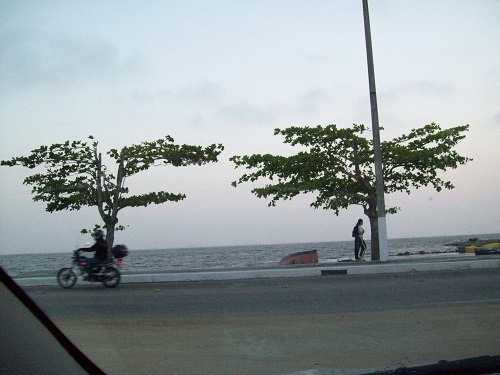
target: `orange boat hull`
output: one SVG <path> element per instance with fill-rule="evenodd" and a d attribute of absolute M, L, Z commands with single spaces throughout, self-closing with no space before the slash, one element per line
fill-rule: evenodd
<path fill-rule="evenodd" d="M 307 251 L 295 253 L 289 255 L 285 257 L 280 261 L 280 265 L 306 264 L 318 263 L 318 259 L 317 250 L 310 250 L 312 251 Z"/>

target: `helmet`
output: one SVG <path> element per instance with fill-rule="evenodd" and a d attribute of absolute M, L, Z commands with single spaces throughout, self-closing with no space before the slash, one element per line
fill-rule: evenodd
<path fill-rule="evenodd" d="M 104 231 L 101 229 L 97 229 L 92 235 L 96 240 L 101 238 L 105 237 Z"/>

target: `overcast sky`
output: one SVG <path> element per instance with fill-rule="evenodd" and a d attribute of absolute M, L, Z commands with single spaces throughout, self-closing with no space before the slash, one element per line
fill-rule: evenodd
<path fill-rule="evenodd" d="M 336 216 L 333 212 L 309 208 L 312 197 L 304 196 L 271 207 L 250 193 L 252 185 L 229 186 L 244 170 L 234 170 L 230 156 L 257 153 L 289 154 L 293 151 L 272 130 L 277 127 L 336 124 L 343 128 L 355 123 L 371 124 L 362 6 L 362 0 L 254 1 L 44 1 L 0 0 L 0 160 L 27 154 L 36 147 L 69 140 L 84 140 L 90 133 L 97 138 L 101 152 L 171 135 L 176 142 L 207 146 L 213 143 L 224 143 L 225 149 L 217 164 L 187 168 L 157 167 L 128 181 L 133 194 L 162 190 L 188 194 L 183 202 L 122 210 L 119 220 L 128 230 L 117 234 L 117 241 L 136 249 L 331 241 L 348 240 L 355 221 L 363 216 L 362 207 L 354 206 Z M 500 21 L 500 2 L 495 0 L 369 1 L 380 122 L 384 141 L 434 121 L 445 128 L 470 123 L 468 137 L 458 145 L 458 152 L 475 160 L 441 176 L 454 182 L 456 189 L 438 193 L 429 188 L 386 196 L 386 206 L 401 206 L 402 212 L 387 217 L 388 238 L 494 233 L 500 231 Z M 96 208 L 46 214 L 44 204 L 32 202 L 31 188 L 21 183 L 31 170 L 2 167 L 0 171 L 0 253 L 67 252 L 92 240 L 89 236 L 80 236 L 80 229 L 93 227 L 99 220 Z"/>

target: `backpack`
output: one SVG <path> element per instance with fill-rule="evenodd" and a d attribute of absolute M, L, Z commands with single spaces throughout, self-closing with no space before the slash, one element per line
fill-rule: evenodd
<path fill-rule="evenodd" d="M 359 234 L 358 225 L 357 225 L 353 228 L 352 233 L 352 237 L 358 237 Z"/>

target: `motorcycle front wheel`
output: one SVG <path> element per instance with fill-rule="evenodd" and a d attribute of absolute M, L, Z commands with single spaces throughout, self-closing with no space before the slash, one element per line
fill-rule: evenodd
<path fill-rule="evenodd" d="M 104 272 L 103 277 L 103 282 L 102 280 L 103 285 L 107 287 L 108 288 L 113 288 L 117 286 L 120 282 L 121 278 L 121 274 L 120 273 L 116 268 L 112 267 L 107 267 Z"/>
<path fill-rule="evenodd" d="M 76 284 L 77 278 L 77 276 L 72 269 L 68 268 L 62 268 L 58 271 L 57 276 L 57 281 L 60 286 L 67 289 L 72 287 Z"/>

